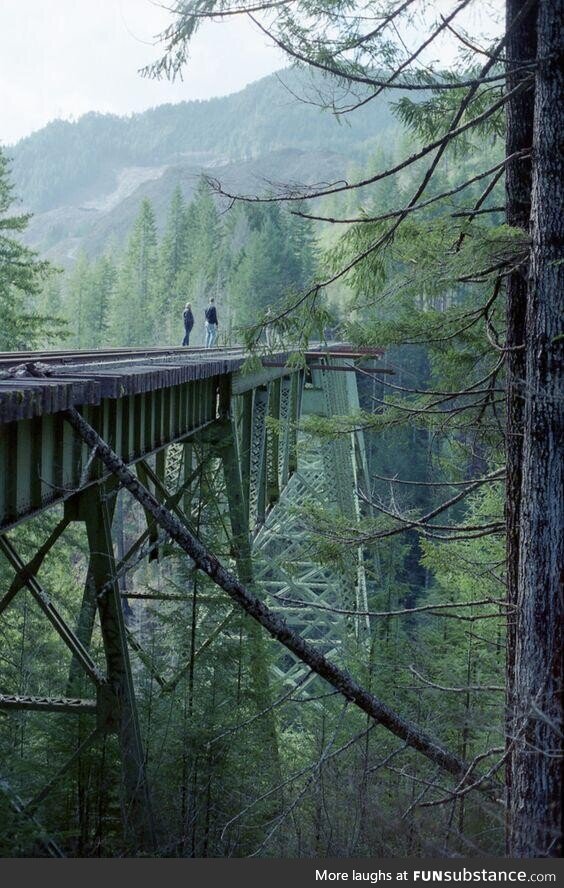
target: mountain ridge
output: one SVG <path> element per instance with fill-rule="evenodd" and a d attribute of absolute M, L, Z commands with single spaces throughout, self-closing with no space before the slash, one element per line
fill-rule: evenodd
<path fill-rule="evenodd" d="M 149 196 L 155 203 L 157 222 L 162 227 L 166 202 L 176 184 L 180 184 L 186 198 L 190 200 L 192 179 L 212 170 L 220 179 L 227 175 L 235 189 L 256 187 L 262 177 L 268 181 L 312 183 L 325 179 L 342 178 L 352 163 L 362 162 L 397 125 L 387 104 L 379 97 L 355 112 L 354 119 L 342 121 L 326 111 L 295 98 L 327 87 L 326 79 L 287 68 L 280 73 L 269 75 L 228 96 L 163 105 L 127 116 L 90 112 L 73 122 L 57 120 L 20 141 L 10 149 L 14 187 L 24 210 L 34 214 L 24 240 L 62 265 L 73 261 L 81 247 L 92 256 L 113 241 L 121 245 L 131 218 L 131 205 Z"/>

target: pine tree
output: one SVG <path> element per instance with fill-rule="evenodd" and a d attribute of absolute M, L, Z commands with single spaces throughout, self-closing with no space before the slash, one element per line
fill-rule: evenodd
<path fill-rule="evenodd" d="M 178 286 L 181 297 L 179 301 L 179 312 L 183 308 L 182 301 L 191 300 L 195 319 L 194 340 L 197 342 L 202 330 L 204 310 L 211 296 L 215 297 L 217 304 L 220 328 L 222 332 L 228 328 L 229 305 L 227 300 L 226 283 L 226 269 L 228 262 L 226 256 L 222 225 L 216 205 L 206 182 L 201 180 L 196 191 L 194 199 L 186 209 L 185 218 L 185 234 L 186 252 L 178 280 Z"/>
<path fill-rule="evenodd" d="M 218 211 L 207 185 L 203 181 L 197 190 L 194 205 L 194 219 L 195 223 L 193 243 L 193 255 L 192 266 L 197 296 L 206 297 L 219 295 L 221 260 L 222 234 Z"/>
<path fill-rule="evenodd" d="M 94 346 L 95 330 L 92 325 L 92 304 L 95 297 L 93 290 L 93 282 L 90 262 L 85 252 L 81 251 L 78 257 L 76 264 L 68 278 L 66 298 L 66 314 L 71 334 L 71 338 L 69 344 L 78 349 L 88 348 Z"/>
<path fill-rule="evenodd" d="M 292 284 L 296 290 L 308 288 L 312 283 L 315 275 L 317 262 L 317 246 L 314 228 L 312 221 L 297 215 L 291 215 L 288 221 L 288 247 L 293 259 L 294 273 Z M 307 205 L 304 201 L 295 208 L 297 212 L 307 212 Z"/>
<path fill-rule="evenodd" d="M 37 313 L 43 317 L 60 319 L 61 325 L 60 334 L 46 332 L 45 338 L 40 337 L 37 342 L 37 347 L 59 345 L 68 340 L 68 330 L 64 321 L 65 315 L 64 295 L 63 291 L 64 283 L 64 278 L 62 274 L 54 274 L 47 278 L 37 299 Z"/>
<path fill-rule="evenodd" d="M 183 271 L 189 272 L 190 264 L 188 214 L 180 186 L 177 186 L 171 200 L 165 232 L 161 243 L 159 255 L 158 304 L 158 323 L 161 340 L 171 345 L 177 340 L 181 327 L 182 310 L 186 300 L 183 296 L 184 282 L 186 275 Z"/>
<path fill-rule="evenodd" d="M 117 270 L 110 256 L 102 256 L 97 260 L 92 268 L 92 281 L 93 285 L 90 291 L 91 298 L 87 307 L 87 322 L 93 332 L 93 345 L 98 348 L 103 347 L 107 344 L 110 320 L 110 309 L 117 281 Z"/>
<path fill-rule="evenodd" d="M 8 211 L 14 202 L 13 189 L 9 180 L 9 162 L 0 147 L 0 349 L 11 350 L 31 349 L 41 341 L 50 341 L 61 335 L 64 326 L 60 318 L 39 315 L 36 311 L 36 302 L 45 282 L 55 271 L 48 262 L 39 259 L 37 253 L 24 246 L 16 237 L 26 229 L 30 218 L 30 214 L 8 215 Z"/>
<path fill-rule="evenodd" d="M 160 345 L 154 329 L 154 320 L 157 314 L 158 270 L 157 234 L 153 208 L 149 200 L 145 198 L 141 205 L 139 214 L 135 223 L 119 273 L 111 311 L 111 338 L 114 343 L 125 346 Z"/>

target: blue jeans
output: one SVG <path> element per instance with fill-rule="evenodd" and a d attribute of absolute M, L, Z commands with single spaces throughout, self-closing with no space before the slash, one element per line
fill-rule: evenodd
<path fill-rule="evenodd" d="M 189 341 L 191 330 L 192 329 L 186 329 L 185 327 L 185 333 L 184 338 L 182 342 L 182 346 L 189 346 Z"/>
<path fill-rule="evenodd" d="M 205 347 L 210 348 L 214 346 L 217 336 L 217 332 L 218 328 L 217 324 L 206 324 L 206 330 Z"/>

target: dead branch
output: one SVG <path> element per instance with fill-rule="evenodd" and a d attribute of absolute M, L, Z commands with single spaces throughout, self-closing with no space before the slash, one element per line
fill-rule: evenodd
<path fill-rule="evenodd" d="M 334 687 L 347 699 L 383 726 L 451 774 L 460 777 L 467 771 L 468 764 L 425 732 L 417 725 L 401 716 L 361 686 L 344 670 L 339 668 L 288 626 L 283 618 L 275 614 L 218 561 L 216 557 L 166 508 L 143 486 L 121 459 L 75 409 L 64 411 L 65 418 L 80 438 L 92 448 L 97 446 L 97 456 L 141 505 L 193 560 L 195 564 L 229 595 L 240 607 L 312 670 Z"/>

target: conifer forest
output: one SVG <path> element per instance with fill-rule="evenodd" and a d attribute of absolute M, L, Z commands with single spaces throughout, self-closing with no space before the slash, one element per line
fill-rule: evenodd
<path fill-rule="evenodd" d="M 146 83 L 200 76 L 191 54 L 201 32 L 240 16 L 286 59 L 282 70 L 224 98 L 165 105 L 124 117 L 98 113 L 53 122 L 15 143 L 0 144 L 0 519 L 0 644 L 0 857 L 557 858 L 562 853 L 563 399 L 563 0 L 279 0 L 174 0 L 148 66 L 140 74 Z M 29 458 L 8 411 L 28 409 L 16 386 L 43 386 L 48 353 L 97 355 L 159 348 L 179 357 L 186 303 L 195 316 L 187 356 L 194 361 L 240 359 L 230 393 L 213 391 L 214 421 L 200 418 L 195 433 L 127 460 L 109 434 L 113 407 L 98 424 L 92 396 L 64 405 L 65 429 L 33 444 L 39 421 L 31 406 Z M 27 509 L 19 484 L 37 469 L 33 454 L 64 469 L 30 481 L 52 505 Z M 220 319 L 214 353 L 205 350 L 204 313 L 213 298 Z M 262 453 L 253 488 L 253 435 L 263 405 Z M 64 468 L 67 452 L 83 459 L 76 484 Z M 99 582 L 104 539 L 114 578 Z M 109 386 L 113 364 L 91 376 Z M 139 441 L 151 434 L 148 407 Z M 342 356 L 319 363 L 326 346 Z"/>

